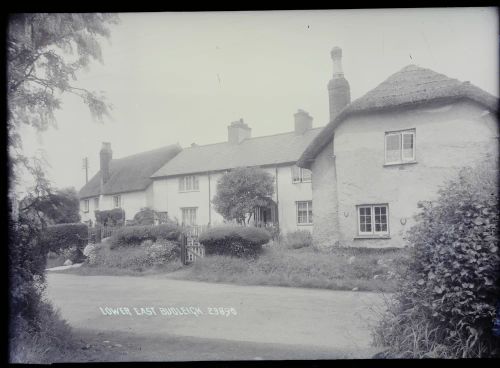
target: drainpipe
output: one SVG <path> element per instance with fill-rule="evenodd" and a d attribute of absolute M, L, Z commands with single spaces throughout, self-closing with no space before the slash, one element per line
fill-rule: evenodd
<path fill-rule="evenodd" d="M 280 219 L 279 203 L 279 199 L 278 180 L 278 168 L 276 165 L 275 169 L 276 185 L 276 209 L 277 215 L 275 216 L 277 219 L 277 230 L 278 234 L 280 234 L 279 217 Z"/>
<path fill-rule="evenodd" d="M 208 193 L 209 217 L 209 226 L 211 226 L 211 179 L 210 172 L 207 172 L 208 178 Z"/>

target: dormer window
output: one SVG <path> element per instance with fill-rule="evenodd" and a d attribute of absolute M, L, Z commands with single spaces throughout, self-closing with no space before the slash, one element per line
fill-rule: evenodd
<path fill-rule="evenodd" d="M 415 129 L 409 130 L 385 132 L 385 164 L 398 164 L 415 162 Z"/>
<path fill-rule="evenodd" d="M 198 191 L 199 189 L 199 184 L 198 177 L 194 175 L 187 175 L 189 176 L 184 176 L 179 178 L 179 191 L 181 192 L 194 191 Z"/>
<path fill-rule="evenodd" d="M 292 169 L 292 182 L 294 183 L 311 182 L 312 174 L 311 170 L 305 169 L 297 166 L 293 166 Z"/>

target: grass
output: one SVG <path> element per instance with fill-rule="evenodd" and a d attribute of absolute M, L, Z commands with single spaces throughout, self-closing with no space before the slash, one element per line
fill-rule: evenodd
<path fill-rule="evenodd" d="M 403 249 L 382 249 L 338 248 L 330 250 L 319 250 L 309 246 L 292 250 L 285 246 L 271 243 L 258 258 L 254 259 L 215 255 L 200 259 L 188 267 L 182 265 L 179 259 L 152 266 L 148 264 L 144 250 L 141 246 L 113 248 L 105 245 L 99 250 L 98 263 L 93 265 L 85 263 L 80 267 L 57 272 L 69 273 L 81 275 L 116 275 L 141 276 L 151 274 L 166 274 L 172 278 L 214 282 L 234 283 L 244 285 L 266 285 L 344 290 L 391 292 L 395 290 L 397 269 L 404 266 L 408 253 Z"/>
<path fill-rule="evenodd" d="M 30 324 L 23 319 L 19 317 L 12 322 L 9 340 L 9 361 L 12 363 L 49 363 L 70 360 L 78 346 L 78 343 L 69 325 L 60 316 L 58 312 L 54 310 L 53 306 L 47 302 L 40 302 L 38 305 L 38 312 L 35 323 L 37 328 Z"/>
<path fill-rule="evenodd" d="M 187 271 L 182 273 L 182 278 L 193 280 L 216 282 L 226 282 L 247 285 L 267 285 L 344 290 L 374 291 L 391 292 L 395 290 L 396 284 L 395 276 L 396 268 L 403 267 L 406 257 L 406 251 L 401 249 L 381 250 L 368 250 L 338 249 L 327 251 L 317 250 L 311 247 L 296 249 L 286 249 L 280 246 L 273 246 L 266 248 L 261 256 L 256 259 L 244 259 L 225 256 L 208 256 L 194 263 Z"/>

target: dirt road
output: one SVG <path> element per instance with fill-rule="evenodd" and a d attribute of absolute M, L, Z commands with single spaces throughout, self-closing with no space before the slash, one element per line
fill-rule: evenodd
<path fill-rule="evenodd" d="M 83 276 L 60 273 L 48 273 L 47 296 L 60 310 L 63 317 L 79 332 L 94 343 L 119 351 L 117 360 L 166 360 L 309 359 L 369 358 L 377 351 L 370 346 L 370 327 L 378 315 L 373 311 L 382 308 L 383 297 L 376 293 L 336 291 L 262 286 L 243 286 L 175 280 L 159 276 L 138 277 L 118 276 Z"/>

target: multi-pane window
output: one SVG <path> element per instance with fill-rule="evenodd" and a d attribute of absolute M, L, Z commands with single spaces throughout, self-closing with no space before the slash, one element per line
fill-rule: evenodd
<path fill-rule="evenodd" d="M 381 235 L 389 233 L 388 228 L 388 205 L 364 205 L 362 206 L 358 206 L 358 211 L 359 235 Z"/>
<path fill-rule="evenodd" d="M 89 200 L 87 199 L 86 198 L 83 202 L 83 212 L 89 212 Z"/>
<path fill-rule="evenodd" d="M 99 209 L 99 197 L 95 197 L 97 198 L 94 198 L 94 207 L 96 210 Z"/>
<path fill-rule="evenodd" d="M 292 182 L 294 183 L 307 182 L 311 182 L 311 179 L 312 175 L 311 170 L 306 169 L 298 167 L 299 166 L 292 166 Z"/>
<path fill-rule="evenodd" d="M 121 197 L 120 195 L 116 195 L 114 196 L 113 197 L 113 202 L 114 208 L 121 208 Z"/>
<path fill-rule="evenodd" d="M 197 208 L 195 207 L 192 207 L 188 208 L 181 208 L 182 214 L 182 224 L 185 225 L 190 225 L 192 226 L 197 225 Z"/>
<path fill-rule="evenodd" d="M 386 164 L 401 163 L 415 161 L 415 130 L 404 130 L 406 131 L 388 132 L 385 135 L 385 160 Z"/>
<path fill-rule="evenodd" d="M 298 201 L 297 203 L 296 201 L 297 213 L 297 224 L 312 224 L 312 201 Z"/>
<path fill-rule="evenodd" d="M 190 175 L 188 176 L 184 176 L 179 178 L 179 191 L 194 191 L 199 190 L 199 186 L 198 177 L 194 175 Z"/>

